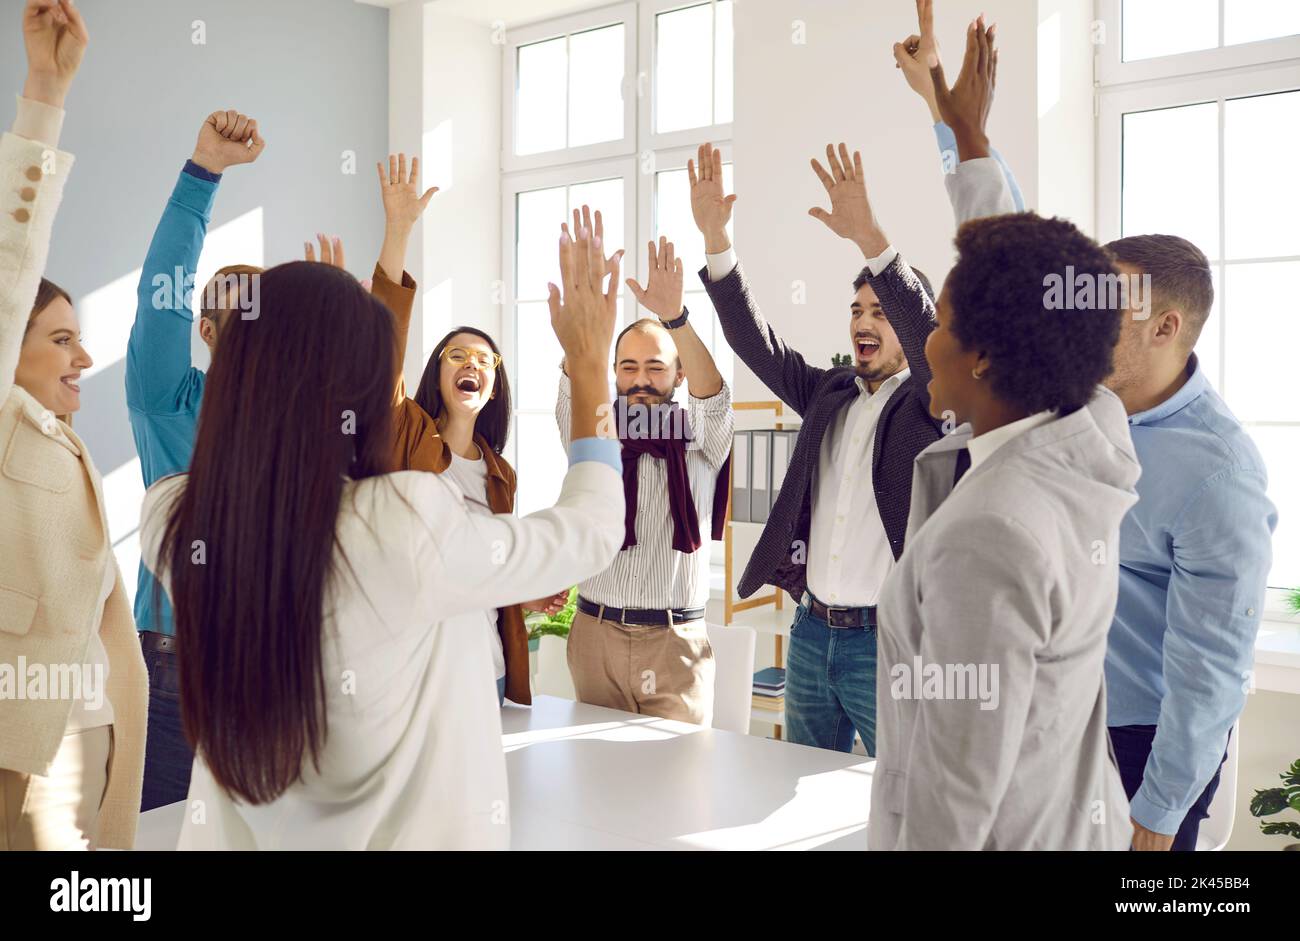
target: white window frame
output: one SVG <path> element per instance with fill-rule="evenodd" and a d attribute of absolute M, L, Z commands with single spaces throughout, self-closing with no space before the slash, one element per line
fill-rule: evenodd
<path fill-rule="evenodd" d="M 625 247 L 621 276 L 644 282 L 645 246 L 655 234 L 655 173 L 683 168 L 705 141 L 720 149 L 725 162 L 732 161 L 733 122 L 715 124 L 662 134 L 654 133 L 656 15 L 709 2 L 716 7 L 716 0 L 638 0 L 531 24 L 511 31 L 503 52 L 502 127 L 502 216 L 504 304 L 502 318 L 502 348 L 513 388 L 521 391 L 516 306 L 535 298 L 521 298 L 516 280 L 517 196 L 521 192 L 620 176 L 624 179 Z M 623 140 L 522 156 L 514 155 L 515 105 L 519 46 L 610 25 L 622 21 L 629 48 L 623 88 L 625 136 Z M 621 286 L 624 325 L 642 316 L 637 300 Z M 524 415 L 552 414 L 553 404 L 545 408 L 523 408 L 516 391 L 512 420 Z M 506 458 L 519 467 L 514 420 Z M 716 84 L 715 68 L 710 70 L 711 80 Z"/>
<path fill-rule="evenodd" d="M 558 166 L 503 175 L 501 231 L 506 234 L 503 247 L 503 273 L 505 308 L 502 318 L 502 348 L 514 395 L 512 420 L 519 415 L 554 414 L 554 401 L 545 407 L 524 407 L 518 396 L 522 387 L 519 374 L 522 359 L 518 346 L 517 307 L 518 303 L 534 303 L 545 299 L 544 294 L 523 296 L 516 282 L 517 196 L 524 192 L 616 178 L 623 179 L 625 239 L 634 234 L 638 195 L 637 164 L 634 157 L 628 156 L 573 165 Z M 623 259 L 621 278 L 639 278 L 639 270 L 632 251 L 628 250 Z M 625 320 L 634 312 L 636 301 L 621 284 L 618 289 L 623 298 Z M 517 439 L 512 432 L 508 446 L 507 459 L 517 466 Z M 556 219 L 555 224 L 555 241 L 557 254 L 561 223 L 571 219 Z M 557 382 L 560 374 L 555 363 Z"/>
<path fill-rule="evenodd" d="M 1219 231 L 1217 244 L 1209 260 L 1217 275 L 1219 311 L 1219 373 L 1213 380 L 1225 398 L 1231 391 L 1225 387 L 1228 355 L 1228 303 L 1226 270 L 1230 266 L 1263 262 L 1278 263 L 1300 260 L 1300 255 L 1263 258 L 1225 258 L 1226 238 L 1224 215 L 1226 169 L 1223 158 L 1225 104 L 1230 100 L 1300 90 L 1300 37 L 1287 37 L 1124 63 L 1120 61 L 1122 39 L 1121 0 L 1097 0 L 1097 9 L 1109 36 L 1098 55 L 1097 213 L 1098 237 L 1103 244 L 1122 236 L 1123 126 L 1125 114 L 1201 104 L 1215 104 L 1219 115 L 1218 148 Z M 1291 614 L 1283 605 L 1286 590 L 1270 586 L 1267 594 L 1265 618 L 1283 620 Z M 1247 427 L 1275 426 L 1300 427 L 1298 422 L 1250 422 L 1242 422 Z M 1221 2 L 1219 30 L 1223 39 L 1223 7 Z"/>
<path fill-rule="evenodd" d="M 628 2 L 574 14 L 511 30 L 503 53 L 502 112 L 502 144 L 501 165 L 504 172 L 513 172 L 636 153 L 637 109 L 635 97 L 638 23 L 636 2 Z M 515 155 L 515 106 L 518 83 L 518 48 L 524 46 L 622 23 L 624 30 L 624 78 L 621 91 L 624 104 L 624 131 L 621 139 L 527 155 Z M 566 116 L 569 103 L 566 84 Z"/>
<path fill-rule="evenodd" d="M 1224 0 L 1219 2 L 1219 47 L 1128 62 L 1123 62 L 1122 11 L 1123 0 L 1096 0 L 1097 14 L 1106 31 L 1106 41 L 1099 45 L 1097 76 L 1099 86 L 1104 87 L 1205 74 L 1211 72 L 1258 66 L 1300 58 L 1300 36 L 1290 36 L 1224 46 Z"/>
<path fill-rule="evenodd" d="M 656 68 L 657 18 L 660 14 L 707 4 L 713 7 L 714 39 L 711 49 L 710 80 L 713 98 L 712 112 L 716 112 L 716 71 L 714 67 L 716 51 L 716 0 L 643 0 L 639 3 L 640 17 L 640 69 L 636 73 L 637 100 L 643 104 L 639 109 L 639 139 L 643 151 L 660 152 L 699 144 L 708 141 L 716 144 L 733 139 L 733 122 L 715 123 L 699 127 L 663 133 L 655 132 L 655 117 L 657 113 L 656 87 Z"/>

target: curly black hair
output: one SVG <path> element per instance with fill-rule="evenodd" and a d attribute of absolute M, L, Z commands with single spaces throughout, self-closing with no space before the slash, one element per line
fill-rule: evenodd
<path fill-rule="evenodd" d="M 970 221 L 961 227 L 955 241 L 959 257 L 947 281 L 952 316 L 952 331 L 964 348 L 982 350 L 990 360 L 989 378 L 995 395 L 1031 414 L 1054 409 L 1065 415 L 1086 405 L 1097 387 L 1113 370 L 1113 352 L 1121 331 L 1123 300 L 1111 255 L 1064 218 L 1045 219 L 1033 213 L 1018 213 Z M 1092 285 L 1090 294 L 1080 294 L 1075 286 Z"/>

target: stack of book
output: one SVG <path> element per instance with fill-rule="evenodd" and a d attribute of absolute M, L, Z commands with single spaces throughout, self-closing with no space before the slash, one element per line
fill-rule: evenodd
<path fill-rule="evenodd" d="M 783 709 L 785 685 L 785 668 L 769 667 L 755 673 L 753 683 L 753 708 L 773 712 L 777 712 Z"/>

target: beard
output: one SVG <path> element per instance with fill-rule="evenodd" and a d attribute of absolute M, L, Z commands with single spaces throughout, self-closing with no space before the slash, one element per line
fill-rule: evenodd
<path fill-rule="evenodd" d="M 855 363 L 855 374 L 865 382 L 882 382 L 901 371 L 907 365 L 901 349 L 893 358 L 885 362 L 880 362 L 863 365 Z"/>

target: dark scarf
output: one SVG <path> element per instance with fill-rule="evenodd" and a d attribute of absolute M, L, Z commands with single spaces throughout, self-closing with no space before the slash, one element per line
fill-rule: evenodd
<path fill-rule="evenodd" d="M 673 549 L 687 554 L 695 552 L 701 545 L 698 516 L 691 492 L 686 459 L 688 441 L 693 438 L 687 414 L 674 402 L 650 409 L 637 406 L 628 407 L 624 397 L 615 400 L 614 409 L 622 451 L 623 480 L 625 497 L 625 539 L 622 548 L 626 549 L 637 544 L 635 532 L 639 483 L 637 470 L 639 459 L 643 454 L 665 462 L 670 513 L 673 523 Z M 730 454 L 719 470 L 714 490 L 711 537 L 715 540 L 723 539 L 730 491 Z"/>

